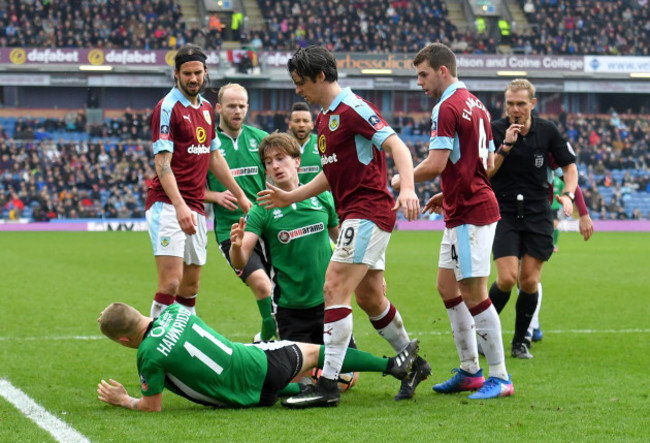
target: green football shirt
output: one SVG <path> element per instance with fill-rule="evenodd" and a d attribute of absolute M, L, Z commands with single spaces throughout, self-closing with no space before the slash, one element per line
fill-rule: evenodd
<path fill-rule="evenodd" d="M 562 204 L 557 201 L 557 196 L 559 195 L 561 196 L 565 188 L 565 184 L 561 177 L 555 174 L 553 180 L 553 199 L 551 203 L 551 209 L 556 210 L 562 208 Z"/>
<path fill-rule="evenodd" d="M 260 143 L 267 134 L 266 132 L 244 124 L 236 141 L 218 129 L 217 134 L 221 144 L 220 150 L 229 166 L 231 173 L 250 201 L 255 202 L 257 198 L 257 193 L 266 187 L 266 174 L 258 153 Z M 215 203 L 213 207 L 214 215 L 214 228 L 218 243 L 229 239 L 232 224 L 238 222 L 240 217 L 245 215 L 239 207 L 233 212 Z M 222 192 L 226 190 L 225 186 L 219 182 L 213 174 L 208 172 L 208 188 L 213 191 Z"/>
<path fill-rule="evenodd" d="M 304 309 L 316 306 L 324 302 L 323 291 L 326 270 L 332 253 L 327 229 L 338 225 L 339 221 L 335 211 L 333 197 L 328 191 L 317 196 L 282 208 L 270 210 L 254 205 L 249 213 L 245 230 L 252 232 L 263 238 L 270 250 L 272 268 L 271 275 L 275 285 L 274 297 L 278 306 L 293 309 Z"/>
<path fill-rule="evenodd" d="M 301 148 L 301 161 L 299 169 L 299 181 L 303 184 L 305 184 L 312 180 L 322 169 L 321 158 L 318 150 L 316 134 L 311 134 L 309 138 Z"/>
<path fill-rule="evenodd" d="M 224 406 L 250 406 L 259 404 L 261 390 L 266 376 L 268 364 L 264 351 L 257 347 L 231 342 L 208 326 L 201 319 L 178 304 L 173 304 L 164 310 L 151 325 L 138 349 L 137 365 L 141 383 L 141 391 L 144 396 L 151 396 L 161 393 L 164 387 L 197 403 Z"/>

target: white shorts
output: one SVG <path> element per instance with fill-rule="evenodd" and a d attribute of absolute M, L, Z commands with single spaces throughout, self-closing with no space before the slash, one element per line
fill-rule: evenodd
<path fill-rule="evenodd" d="M 333 261 L 344 263 L 357 264 L 366 264 L 370 270 L 385 270 L 385 254 L 391 235 L 392 234 L 377 227 L 372 221 L 363 219 L 348 219 L 343 222 L 340 228 L 336 246 L 331 259 Z"/>
<path fill-rule="evenodd" d="M 439 268 L 454 270 L 457 281 L 474 277 L 486 277 L 490 275 L 491 267 L 491 253 L 497 222 L 483 226 L 477 226 L 469 224 L 462 225 L 449 229 L 445 228 L 440 249 Z"/>
<path fill-rule="evenodd" d="M 207 248 L 207 228 L 205 216 L 193 210 L 197 223 L 195 235 L 188 235 L 183 232 L 178 222 L 174 206 L 170 204 L 156 201 L 145 213 L 153 248 L 154 256 L 173 256 L 183 258 L 184 264 L 204 266 L 206 262 Z"/>

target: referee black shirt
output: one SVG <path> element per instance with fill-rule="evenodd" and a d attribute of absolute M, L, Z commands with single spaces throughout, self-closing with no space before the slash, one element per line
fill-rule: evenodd
<path fill-rule="evenodd" d="M 531 126 L 529 132 L 524 136 L 519 134 L 516 142 L 504 159 L 499 169 L 491 179 L 491 183 L 502 212 L 513 212 L 515 209 L 516 195 L 523 194 L 527 209 L 537 207 L 541 209 L 545 207 L 541 202 L 548 201 L 551 177 L 548 156 L 550 152 L 558 165 L 562 167 L 576 162 L 576 156 L 570 144 L 561 134 L 553 122 L 531 115 Z M 505 139 L 505 133 L 511 124 L 506 117 L 495 121 L 491 124 L 495 146 L 499 147 Z"/>

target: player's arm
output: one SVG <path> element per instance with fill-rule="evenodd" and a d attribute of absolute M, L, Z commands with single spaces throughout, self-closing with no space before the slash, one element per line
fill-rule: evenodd
<path fill-rule="evenodd" d="M 579 230 L 585 241 L 589 240 L 593 233 L 594 228 L 593 226 L 593 222 L 589 214 L 589 212 L 584 199 L 584 196 L 579 185 L 578 185 L 576 189 L 575 196 L 575 204 L 578 210 L 579 216 Z"/>
<path fill-rule="evenodd" d="M 168 151 L 159 151 L 155 156 L 155 164 L 156 172 L 162 187 L 168 197 L 175 208 L 177 219 L 181 228 L 186 234 L 191 235 L 196 233 L 196 220 L 194 214 L 184 200 L 179 190 L 171 165 L 172 157 L 172 153 Z"/>
<path fill-rule="evenodd" d="M 229 190 L 221 193 L 214 191 L 206 191 L 206 200 L 215 202 L 233 211 L 234 202 L 233 199 L 238 202 L 241 209 L 247 214 L 252 206 L 252 204 L 246 196 L 231 174 L 228 164 L 218 149 L 212 151 L 209 166 L 210 171 L 215 175 L 215 177 Z M 230 195 L 227 194 L 229 191 Z"/>
<path fill-rule="evenodd" d="M 335 226 L 328 229 L 329 239 L 330 237 L 331 241 L 336 242 L 338 238 L 339 233 L 339 229 L 338 226 Z"/>
<path fill-rule="evenodd" d="M 508 128 L 505 133 L 504 139 L 496 149 L 496 155 L 493 156 L 493 164 L 490 166 L 489 159 L 489 154 L 488 157 L 488 177 L 491 178 L 497 173 L 503 163 L 503 162 L 513 148 L 518 138 L 519 133 L 524 126 L 513 122 Z M 494 134 L 494 125 L 492 128 Z"/>
<path fill-rule="evenodd" d="M 259 192 L 257 200 L 260 206 L 269 209 L 285 207 L 293 203 L 302 201 L 306 199 L 320 194 L 329 189 L 329 184 L 322 170 L 315 178 L 308 183 L 292 191 L 288 192 L 281 189 L 268 183 L 266 189 Z"/>
<path fill-rule="evenodd" d="M 408 148 L 404 143 L 397 135 L 393 134 L 384 141 L 381 146 L 384 151 L 388 152 L 392 156 L 400 178 L 399 194 L 396 201 L 393 211 L 399 210 L 400 206 L 404 215 L 410 222 L 418 217 L 420 209 L 419 199 L 415 193 L 414 178 L 414 171 L 412 157 Z"/>
<path fill-rule="evenodd" d="M 153 412 L 157 412 L 161 411 L 162 397 L 162 392 L 152 396 L 144 396 L 138 399 L 129 396 L 124 386 L 115 380 L 109 379 L 109 383 L 102 379 L 98 387 L 97 391 L 99 395 L 99 400 L 113 405 L 135 410 Z"/>
<path fill-rule="evenodd" d="M 231 245 L 229 254 L 232 266 L 239 269 L 243 269 L 246 265 L 259 238 L 257 234 L 245 231 L 246 222 L 244 218 L 241 216 L 239 222 L 232 225 L 230 235 Z"/>

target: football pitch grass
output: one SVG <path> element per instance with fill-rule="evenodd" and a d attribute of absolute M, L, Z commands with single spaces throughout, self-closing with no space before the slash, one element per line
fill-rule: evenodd
<path fill-rule="evenodd" d="M 577 233 L 561 233 L 559 250 L 543 268 L 544 295 L 541 322 L 545 339 L 533 346 L 534 360 L 511 359 L 509 352 L 514 322 L 515 291 L 502 316 L 507 367 L 515 387 L 514 397 L 485 401 L 469 401 L 466 394 L 442 395 L 432 392 L 432 385 L 447 379 L 458 362 L 446 312 L 434 287 L 441 232 L 395 232 L 387 253 L 388 296 L 400 311 L 411 336 L 421 339 L 421 354 L 431 363 L 433 375 L 419 386 L 413 401 L 393 402 L 399 381 L 379 374 L 362 374 L 356 387 L 343 395 L 339 408 L 293 411 L 280 407 L 225 410 L 202 407 L 166 391 L 163 396 L 163 412 L 147 414 L 114 407 L 98 401 L 96 390 L 99 380 L 111 378 L 122 382 L 132 396 L 140 397 L 134 350 L 123 348 L 101 336 L 96 321 L 101 310 L 113 301 L 128 302 L 147 314 L 156 286 L 156 274 L 148 235 L 141 232 L 74 233 L 2 233 L 0 336 L 0 381 L 19 389 L 53 416 L 92 442 L 199 441 L 394 441 L 647 441 L 649 428 L 650 306 L 647 293 L 650 286 L 650 233 L 598 233 L 586 244 Z M 261 324 L 252 293 L 232 274 L 210 234 L 210 245 L 197 306 L 199 316 L 233 341 L 249 342 Z M 0 399 L 0 442 L 55 441 L 53 436 L 34 423 L 43 419 L 38 413 L 23 412 L 7 399 L 6 389 Z M 374 331 L 362 311 L 354 305 L 354 333 L 360 348 L 381 355 L 393 355 L 391 347 Z"/>

